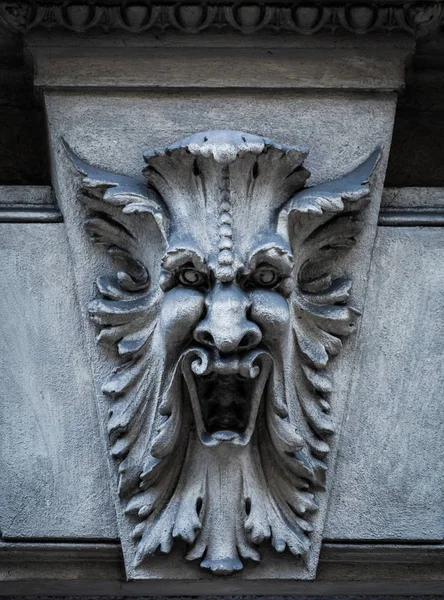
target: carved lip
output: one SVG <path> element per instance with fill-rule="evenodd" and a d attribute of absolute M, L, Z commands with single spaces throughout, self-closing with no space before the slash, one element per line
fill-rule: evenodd
<path fill-rule="evenodd" d="M 207 446 L 215 446 L 221 443 L 229 443 L 243 446 L 249 443 L 254 430 L 260 403 L 271 368 L 272 360 L 268 352 L 261 350 L 254 350 L 240 357 L 230 357 L 212 356 L 207 350 L 200 348 L 188 349 L 183 358 L 182 369 L 189 392 L 198 434 L 202 443 Z"/>

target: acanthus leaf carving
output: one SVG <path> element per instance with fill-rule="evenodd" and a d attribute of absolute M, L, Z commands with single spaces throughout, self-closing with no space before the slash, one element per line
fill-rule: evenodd
<path fill-rule="evenodd" d="M 93 241 L 103 246 L 119 268 L 113 276 L 102 276 L 97 281 L 98 297 L 92 300 L 88 311 L 99 329 L 98 340 L 114 348 L 117 356 L 115 371 L 102 387 L 110 407 L 107 426 L 111 451 L 119 473 L 119 497 L 132 524 L 136 567 L 156 553 L 170 553 L 179 539 L 187 545 L 187 560 L 199 560 L 201 567 L 221 575 L 241 570 L 247 560 L 259 562 L 261 545 L 270 545 L 277 552 L 291 551 L 303 565 L 309 560 L 318 497 L 324 493 L 330 439 L 336 428 L 330 396 L 334 386 L 334 359 L 353 330 L 360 312 L 350 303 L 351 279 L 337 269 L 355 243 L 362 225 L 360 216 L 370 197 L 369 179 L 380 156 L 379 149 L 345 177 L 310 188 L 305 186 L 310 173 L 302 165 L 309 151 L 247 133 L 228 131 L 211 131 L 193 135 L 168 147 L 145 152 L 147 184 L 88 165 L 65 146 L 81 179 L 78 188 L 88 211 L 85 226 Z M 152 218 L 161 234 L 157 242 L 147 238 L 139 219 Z M 149 274 L 150 251 L 153 244 L 161 244 L 161 266 Z"/>

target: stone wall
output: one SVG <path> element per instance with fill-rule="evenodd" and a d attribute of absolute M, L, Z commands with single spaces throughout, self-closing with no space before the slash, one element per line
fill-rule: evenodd
<path fill-rule="evenodd" d="M 183 25 L 199 16 L 199 7 L 156 5 L 147 21 L 146 3 L 117 6 L 41 3 L 38 13 L 0 1 L 0 14 L 27 17 L 0 39 L 0 233 L 0 314 L 0 454 L 0 596 L 53 594 L 111 598 L 126 596 L 220 594 L 238 600 L 240 593 L 342 598 L 381 594 L 444 594 L 444 485 L 442 394 L 444 167 L 444 41 L 435 26 L 414 42 L 409 18 L 434 19 L 442 7 L 393 6 L 313 8 L 292 11 L 271 0 L 267 8 L 211 4 L 198 28 Z M 223 400 L 214 430 L 200 424 L 197 390 L 216 383 L 194 382 L 201 375 L 220 377 Z M 319 37 L 290 35 L 284 26 L 298 27 L 315 13 L 321 16 Z M 239 410 L 237 405 L 258 408 L 258 434 Z M 162 25 L 155 35 L 133 32 L 135 22 L 147 27 L 151 20 Z M 193 561 L 184 561 L 184 550 L 204 538 Z M 256 258 L 274 282 L 269 289 L 258 276 Z M 222 34 L 216 29 L 193 34 L 214 23 L 236 29 Z M 162 357 L 181 348 L 177 368 Z M 112 17 L 123 31 L 102 31 Z M 263 535 L 249 535 L 265 523 L 273 523 Z M 152 534 L 151 523 L 172 513 Z M 240 327 L 235 350 L 225 350 Z M 214 300 L 230 288 L 229 301 Z M 231 409 L 230 428 L 221 416 Z M 254 21 L 266 23 L 258 36 Z M 226 374 L 237 378 L 227 388 Z"/>

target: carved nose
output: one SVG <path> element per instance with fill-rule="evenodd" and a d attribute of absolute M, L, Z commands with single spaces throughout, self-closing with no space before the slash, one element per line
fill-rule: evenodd
<path fill-rule="evenodd" d="M 207 301 L 207 314 L 194 331 L 194 339 L 199 343 L 207 347 L 216 348 L 222 353 L 231 353 L 248 350 L 258 345 L 262 339 L 262 333 L 258 326 L 247 318 L 247 312 L 249 304 L 246 296 L 239 290 L 229 288 L 216 290 L 209 297 Z"/>
<path fill-rule="evenodd" d="M 242 350 L 253 348 L 259 344 L 262 338 L 261 332 L 257 326 L 253 324 L 251 326 L 236 328 L 235 332 L 227 323 L 226 331 L 219 334 L 211 331 L 209 327 L 200 326 L 195 330 L 194 339 L 203 345 L 216 348 L 223 353 L 231 353 Z"/>

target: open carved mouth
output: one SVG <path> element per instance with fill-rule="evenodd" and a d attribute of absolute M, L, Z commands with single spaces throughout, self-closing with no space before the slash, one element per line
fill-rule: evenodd
<path fill-rule="evenodd" d="M 247 353 L 242 358 L 216 356 L 201 348 L 187 350 L 183 358 L 182 369 L 189 393 L 199 437 L 206 446 L 213 446 L 225 441 L 239 445 L 246 445 L 250 440 L 253 432 L 260 403 L 271 368 L 271 358 L 268 353 L 262 350 L 257 350 Z"/>

